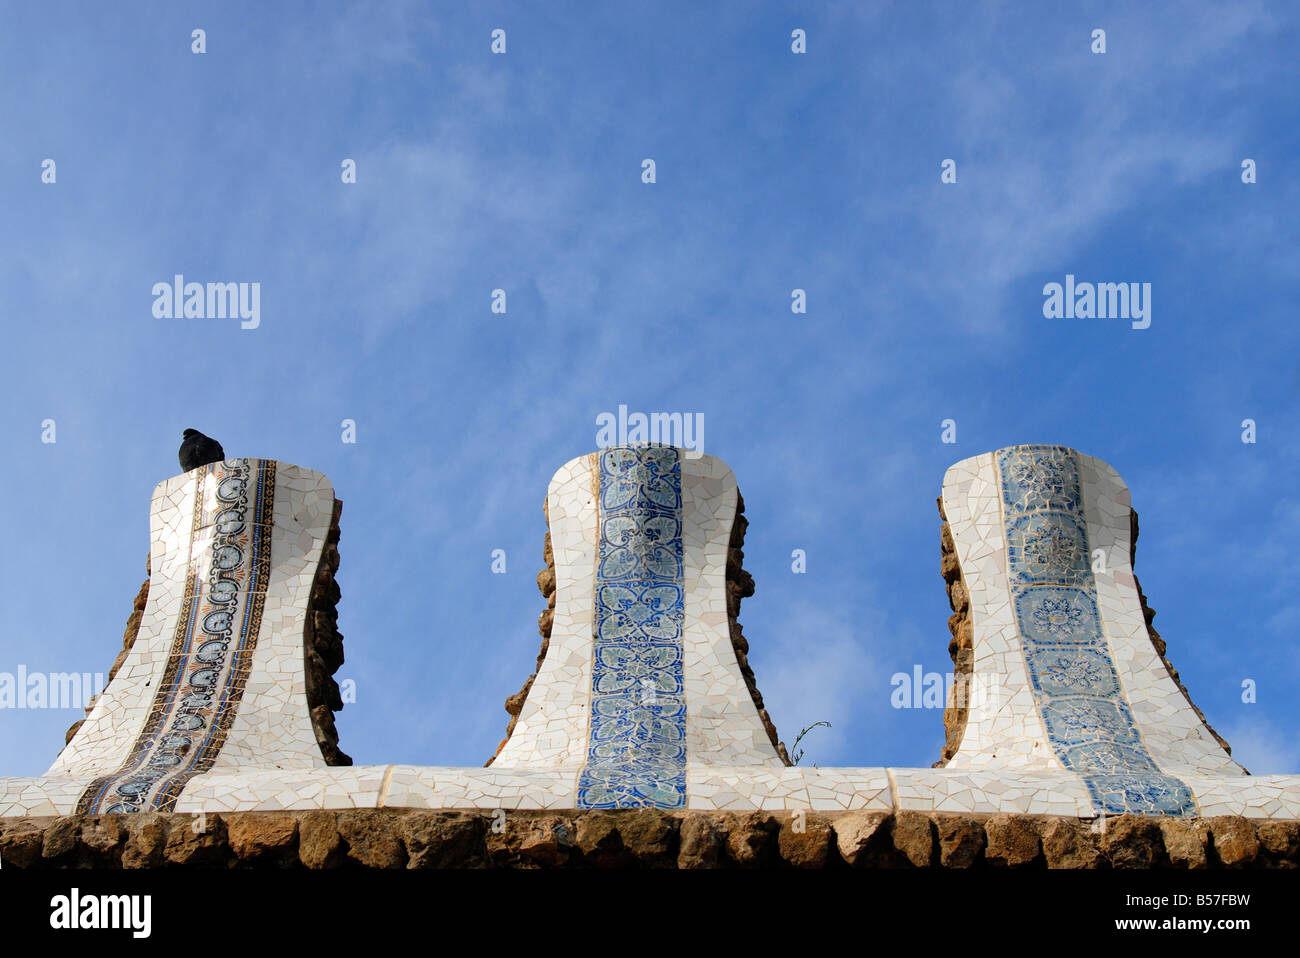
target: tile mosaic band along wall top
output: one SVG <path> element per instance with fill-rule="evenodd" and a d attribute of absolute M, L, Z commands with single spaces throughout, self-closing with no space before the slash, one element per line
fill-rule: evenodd
<path fill-rule="evenodd" d="M 1012 601 L 1034 697 L 1056 757 L 1067 767 L 1082 776 L 1098 808 L 1108 814 L 1195 815 L 1195 803 L 1189 787 L 1179 779 L 1162 773 L 1145 747 L 1124 694 L 1100 620 L 1076 452 L 1065 447 L 1032 445 L 1007 448 L 997 454 Z"/>
<path fill-rule="evenodd" d="M 238 459 L 204 466 L 194 472 L 193 517 L 189 536 L 183 604 L 163 674 L 143 729 L 119 772 L 95 780 L 81 796 L 77 813 L 131 813 L 146 810 L 170 811 L 190 778 L 211 768 L 225 742 L 248 680 L 258 640 L 271 564 L 272 509 L 276 475 L 275 461 Z"/>
<path fill-rule="evenodd" d="M 686 798 L 686 709 L 683 668 L 684 601 L 681 462 L 674 447 L 610 447 L 599 453 L 598 546 L 595 579 L 592 690 L 586 763 L 578 781 L 579 808 L 684 807 Z"/>

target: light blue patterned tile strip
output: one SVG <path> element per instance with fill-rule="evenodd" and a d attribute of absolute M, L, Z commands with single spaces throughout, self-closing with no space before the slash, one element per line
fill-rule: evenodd
<path fill-rule="evenodd" d="M 686 710 L 683 669 L 684 601 L 681 472 L 678 451 L 672 447 L 609 447 L 599 454 L 599 535 L 597 556 L 591 710 L 586 763 L 578 781 L 578 808 L 684 807 L 686 790 Z"/>
<path fill-rule="evenodd" d="M 1065 447 L 1033 445 L 1000 450 L 998 456 L 1012 597 L 1033 693 L 1055 753 L 1065 766 L 1081 774 L 1098 808 L 1109 814 L 1191 815 L 1196 813 L 1194 798 L 1185 782 L 1161 772 L 1145 747 L 1122 689 L 1099 616 L 1076 452 Z"/>

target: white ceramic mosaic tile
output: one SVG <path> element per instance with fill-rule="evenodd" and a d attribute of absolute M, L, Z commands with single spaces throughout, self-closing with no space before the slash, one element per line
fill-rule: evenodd
<path fill-rule="evenodd" d="M 244 459 L 204 466 L 158 485 L 151 506 L 151 574 L 148 600 L 135 644 L 81 728 L 48 773 L 98 779 L 95 793 L 83 796 L 84 810 L 167 809 L 193 776 L 249 768 L 278 769 L 324 767 L 307 708 L 304 666 L 303 634 L 311 588 L 332 517 L 334 492 L 325 476 L 286 463 Z"/>
<path fill-rule="evenodd" d="M 1137 749 L 1174 783 L 1161 800 L 1183 794 L 1194 814 L 1300 819 L 1300 775 L 1249 776 L 1218 746 L 1166 672 L 1147 635 L 1129 561 L 1129 494 L 1116 472 L 1101 461 L 1058 447 L 1017 447 L 957 462 L 944 476 L 943 499 L 971 603 L 975 680 L 967 727 L 958 752 L 946 768 L 785 768 L 764 731 L 729 642 L 724 574 L 737 494 L 734 476 L 720 459 L 664 454 L 578 457 L 556 472 L 547 497 L 558 584 L 549 650 L 508 742 L 490 768 L 393 766 L 325 767 L 307 715 L 302 641 L 307 602 L 333 510 L 333 489 L 321 474 L 284 463 L 236 459 L 172 478 L 156 487 L 151 510 L 152 572 L 148 602 L 134 647 L 78 733 L 42 778 L 0 778 L 0 817 L 71 814 L 139 748 L 165 676 L 185 678 L 202 669 L 199 648 L 173 658 L 178 622 L 187 621 L 186 575 L 215 583 L 231 539 L 229 505 L 237 501 L 257 518 L 238 547 L 265 561 L 241 567 L 258 588 L 230 591 L 228 608 L 260 614 L 256 643 L 240 675 L 242 701 L 227 714 L 216 756 L 181 782 L 169 805 L 177 812 L 367 808 L 564 809 L 584 806 L 584 788 L 605 796 L 633 794 L 616 778 L 590 778 L 589 753 L 601 534 L 601 482 L 616 482 L 619 521 L 680 522 L 669 535 L 637 529 L 625 540 L 640 549 L 681 548 L 680 579 L 663 572 L 653 589 L 679 589 L 679 605 L 652 600 L 652 614 L 679 619 L 683 723 L 667 731 L 685 741 L 685 766 L 664 764 L 674 777 L 662 807 L 740 811 L 844 810 L 1046 814 L 1092 818 L 1112 799 L 1088 776 L 1065 767 L 1060 732 L 1053 741 L 1032 683 L 1045 675 L 1022 637 L 1036 627 L 1015 604 L 1028 587 L 1011 582 L 1012 563 L 1055 563 L 1058 554 L 1027 560 L 1025 532 L 1008 524 L 1004 463 L 1022 463 L 1021 493 L 1034 464 L 1013 457 L 1036 454 L 1078 465 L 1078 502 L 1015 513 L 1014 522 L 1051 512 L 1105 559 L 1092 567 L 1097 627 L 1080 647 L 1107 652 L 1117 677 L 1105 687 L 1131 714 Z M 247 483 L 260 475 L 274 494 L 262 499 Z M 663 627 L 664 640 L 652 648 L 672 651 L 676 633 Z M 632 770 L 653 779 L 656 759 Z M 604 664 L 605 673 L 622 682 L 618 668 Z M 1060 589 L 1052 580 L 1028 588 Z"/>
<path fill-rule="evenodd" d="M 1047 772 L 1025 769 L 955 769 L 950 766 L 944 768 L 920 769 L 892 768 L 888 771 L 894 784 L 898 810 L 967 813 L 1012 813 L 1091 817 L 1095 814 L 1089 792 L 1078 775 L 1067 771 Z"/>
<path fill-rule="evenodd" d="M 887 811 L 892 810 L 891 787 L 887 770 L 883 768 L 809 768 L 762 765 L 687 764 L 687 803 L 689 808 L 740 811 L 782 810 L 837 811 L 856 810 Z"/>
<path fill-rule="evenodd" d="M 1254 818 L 1295 820 L 1300 818 L 1300 775 L 1210 776 L 1183 774 L 1182 778 L 1195 794 L 1200 814 L 1205 817 L 1232 815 Z"/>
<path fill-rule="evenodd" d="M 1203 774 L 1243 777 L 1246 772 L 1224 751 L 1192 709 L 1185 696 L 1169 676 L 1148 635 L 1130 560 L 1130 493 L 1114 468 L 1092 456 L 1079 455 L 1089 539 L 1094 550 L 1103 550 L 1104 571 L 1093 561 L 1100 615 L 1130 704 L 1148 750 L 1162 769 L 1170 775 Z"/>
<path fill-rule="evenodd" d="M 681 459 L 682 483 L 685 606 L 684 644 L 688 767 L 701 765 L 785 767 L 762 723 L 738 663 L 729 633 L 725 586 L 726 564 L 739 495 L 732 470 L 714 456 L 702 455 L 699 459 Z"/>
<path fill-rule="evenodd" d="M 176 812 L 206 812 L 372 808 L 379 807 L 387 766 L 359 766 L 355 767 L 324 767 L 296 770 L 274 770 L 247 768 L 221 773 L 211 772 L 191 778 L 176 804 Z"/>
<path fill-rule="evenodd" d="M 554 616 L 547 653 L 517 720 L 514 731 L 491 767 L 528 768 L 582 767 L 585 755 L 591 688 L 594 571 L 596 563 L 597 501 L 595 454 L 574 458 L 555 473 L 548 490 L 547 506 L 556 579 Z"/>
<path fill-rule="evenodd" d="M 55 776 L 48 775 L 40 777 L 20 777 L 0 778 L 0 818 L 13 817 L 37 817 L 72 814 L 81 795 L 92 782 L 93 778 L 83 777 Z"/>
<path fill-rule="evenodd" d="M 1104 462 L 1062 447 L 1014 447 L 958 462 L 944 476 L 943 503 L 970 598 L 974 649 L 973 695 L 962 745 L 942 773 L 997 771 L 999 791 L 1022 775 L 1046 774 L 1050 792 L 1029 800 L 1019 791 L 1011 804 L 1045 812 L 1082 795 L 1094 814 L 1128 810 L 1159 814 L 1215 814 L 1209 809 L 1254 809 L 1254 815 L 1280 815 L 1300 776 L 1273 777 L 1267 790 L 1249 778 L 1216 742 L 1161 663 L 1146 629 L 1130 561 L 1130 497 L 1119 475 Z M 898 770 L 899 804 L 952 801 L 923 774 Z M 990 784 L 963 792 L 957 811 L 966 809 L 982 789 L 984 811 L 1007 799 Z M 1083 789 L 1051 786 L 1051 780 L 1076 780 Z M 1048 732 L 1046 708 L 1052 710 L 1059 732 Z M 1031 679 L 1030 661 L 1050 670 Z M 903 784 L 904 778 L 921 783 L 913 796 Z M 1027 632 L 1034 632 L 1032 649 L 1024 643 Z M 1045 683 L 1038 701 L 1035 682 Z"/>
<path fill-rule="evenodd" d="M 502 809 L 563 809 L 575 807 L 579 768 L 499 768 L 495 765 L 486 768 L 391 766 L 381 803 L 384 807 L 403 808 L 474 808 L 487 810 Z"/>
<path fill-rule="evenodd" d="M 972 607 L 974 665 L 971 701 L 965 733 L 958 751 L 948 763 L 948 769 L 967 769 L 1015 767 L 1053 772 L 1066 772 L 1049 745 L 1047 734 L 1030 689 L 1030 682 L 1020 645 L 1006 574 L 1006 554 L 997 471 L 992 452 L 958 462 L 947 471 L 943 485 L 943 502 Z"/>
<path fill-rule="evenodd" d="M 684 607 L 683 643 L 688 763 L 783 766 L 753 704 L 730 642 L 726 612 L 725 581 L 726 559 L 737 500 L 736 482 L 730 469 L 714 456 L 680 459 L 681 479 Z M 546 658 L 526 699 L 513 734 L 493 763 L 493 768 L 580 767 L 585 761 L 592 680 L 594 581 L 597 558 L 599 476 L 595 454 L 570 461 L 554 475 L 547 497 L 557 585 L 554 621 Z"/>

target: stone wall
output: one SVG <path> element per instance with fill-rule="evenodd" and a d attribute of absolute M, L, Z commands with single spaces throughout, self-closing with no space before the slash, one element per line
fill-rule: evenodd
<path fill-rule="evenodd" d="M 973 668 L 973 627 L 970 616 L 969 594 L 959 566 L 955 545 L 940 496 L 937 501 L 941 521 L 941 574 L 944 579 L 952 615 L 947 619 L 951 637 L 947 648 L 954 664 L 954 678 L 944 713 L 945 740 L 940 759 L 931 767 L 943 767 L 958 751 L 966 728 L 968 713 L 968 699 L 964 696 Z"/>
<path fill-rule="evenodd" d="M 504 820 L 481 812 L 386 809 L 208 814 L 196 832 L 194 815 L 156 813 L 0 820 L 0 860 L 5 868 L 310 868 L 623 868 L 983 868 L 1128 869 L 1300 868 L 1300 822 L 1225 817 L 1194 820 L 1124 816 L 1109 819 L 1103 833 L 1073 818 L 1008 815 L 979 816 L 912 812 L 843 812 L 830 815 L 641 810 L 506 813 Z"/>
<path fill-rule="evenodd" d="M 353 760 L 338 748 L 338 737 L 334 713 L 344 708 L 339 687 L 333 676 L 344 661 L 343 635 L 337 629 L 337 604 L 342 594 L 335 577 L 340 563 L 338 548 L 342 502 L 335 498 L 331 523 L 309 599 L 303 638 L 307 699 L 315 737 L 328 766 L 349 766 Z"/>
<path fill-rule="evenodd" d="M 749 647 L 738 620 L 742 598 L 754 595 L 755 585 L 752 576 L 743 569 L 743 546 L 748 524 L 744 511 L 744 501 L 738 490 L 736 512 L 731 532 L 726 569 L 726 596 L 729 632 L 739 667 L 763 725 L 773 745 L 787 766 L 792 765 L 784 744 L 780 742 L 776 728 L 765 708 L 763 698 L 757 687 L 755 675 L 747 659 Z"/>

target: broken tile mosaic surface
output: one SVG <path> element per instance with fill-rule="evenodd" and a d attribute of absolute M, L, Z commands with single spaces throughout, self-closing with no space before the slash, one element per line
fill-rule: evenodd
<path fill-rule="evenodd" d="M 42 778 L 0 778 L 0 817 L 153 808 L 184 812 L 330 808 L 564 809 L 648 806 L 732 810 L 843 810 L 1045 814 L 1084 817 L 1122 813 L 1300 818 L 1300 776 L 1246 776 L 1214 739 L 1167 673 L 1148 636 L 1129 559 L 1129 491 L 1109 465 L 1061 446 L 1019 446 L 965 460 L 948 469 L 942 494 L 972 614 L 974 675 L 992 679 L 985 697 L 973 701 L 961 747 L 946 768 L 787 768 L 768 739 L 730 643 L 726 589 L 728 549 L 739 496 L 733 474 L 720 460 L 665 447 L 614 447 L 572 460 L 556 472 L 547 497 L 557 587 L 549 651 L 518 716 L 517 727 L 491 767 L 325 766 L 306 709 L 303 637 L 312 585 L 333 511 L 333 490 L 324 475 L 286 463 L 228 459 L 158 484 L 151 509 L 151 584 L 135 643 L 76 735 Z"/>
<path fill-rule="evenodd" d="M 682 471 L 677 449 L 650 446 L 606 448 L 599 456 L 599 547 L 595 575 L 595 622 L 590 723 L 586 765 L 578 782 L 578 805 L 585 808 L 680 807 L 686 803 L 686 704 L 683 657 L 684 594 L 683 590 Z"/>

